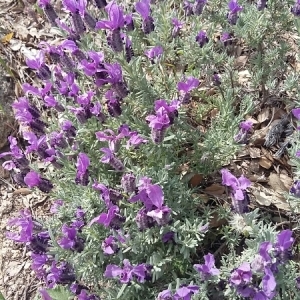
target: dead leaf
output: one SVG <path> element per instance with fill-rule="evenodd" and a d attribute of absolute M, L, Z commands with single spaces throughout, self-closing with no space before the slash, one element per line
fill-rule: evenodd
<path fill-rule="evenodd" d="M 280 175 L 279 175 L 275 173 L 271 173 L 269 177 L 269 179 L 268 183 L 273 189 L 275 191 L 279 193 L 289 192 L 289 188 L 286 188 L 282 181 L 281 180 Z"/>
<path fill-rule="evenodd" d="M 259 184 L 253 184 L 250 188 L 252 192 L 252 193 L 255 197 L 255 200 L 261 205 L 265 206 L 269 206 L 272 204 L 278 208 L 286 211 L 290 211 L 290 207 L 285 198 L 283 195 L 270 189 L 268 189 Z"/>
<path fill-rule="evenodd" d="M 263 175 L 260 176 L 255 174 L 253 175 L 248 175 L 247 178 L 252 182 L 261 182 L 266 183 L 268 182 L 267 178 Z"/>
<path fill-rule="evenodd" d="M 270 118 L 270 111 L 268 107 L 267 107 L 263 109 L 262 110 L 257 117 L 258 122 L 261 123 L 262 123 Z"/>
<path fill-rule="evenodd" d="M 259 165 L 264 168 L 267 169 L 268 169 L 272 166 L 272 162 L 268 159 L 265 157 L 261 157 L 259 161 Z"/>
<path fill-rule="evenodd" d="M 259 148 L 251 147 L 249 149 L 249 153 L 251 158 L 259 158 L 261 156 L 261 152 Z"/>
<path fill-rule="evenodd" d="M 204 189 L 205 193 L 206 193 L 210 195 L 217 196 L 221 196 L 225 191 L 225 187 L 219 184 L 216 183 Z"/>
<path fill-rule="evenodd" d="M 209 112 L 209 114 L 211 119 L 215 118 L 218 114 L 219 112 L 220 111 L 216 108 L 215 108 L 213 109 Z"/>
<path fill-rule="evenodd" d="M 241 84 L 245 82 L 248 82 L 251 77 L 251 75 L 249 71 L 248 70 L 245 70 L 238 72 L 238 82 Z"/>
<path fill-rule="evenodd" d="M 240 56 L 236 58 L 234 62 L 234 65 L 237 67 L 243 67 L 245 66 L 248 59 L 248 57 L 246 56 Z"/>
<path fill-rule="evenodd" d="M 13 32 L 6 34 L 2 39 L 1 37 L 1 41 L 4 45 L 5 44 L 9 43 L 12 38 L 14 34 Z"/>
<path fill-rule="evenodd" d="M 0 166 L 0 177 L 6 179 L 10 177 L 10 175 L 9 171 L 3 168 L 1 164 Z"/>
<path fill-rule="evenodd" d="M 21 49 L 22 45 L 22 41 L 15 39 L 11 39 L 9 45 L 9 46 L 11 49 L 11 50 L 15 51 L 19 51 Z"/>
<path fill-rule="evenodd" d="M 192 197 L 195 199 L 199 199 L 202 201 L 200 202 L 206 204 L 208 203 L 210 199 L 209 195 L 205 194 L 201 194 L 203 193 L 199 194 L 198 193 L 196 194 L 192 194 Z"/>
<path fill-rule="evenodd" d="M 255 130 L 254 134 L 250 137 L 249 142 L 255 145 L 258 145 L 261 140 L 263 145 L 264 141 L 264 139 L 268 131 L 268 127 L 265 127 L 259 130 Z"/>
<path fill-rule="evenodd" d="M 279 174 L 280 178 L 281 181 L 287 190 L 288 191 L 289 191 L 294 182 L 293 179 L 288 176 L 289 175 L 283 174 Z"/>
<path fill-rule="evenodd" d="M 13 193 L 13 195 L 19 195 L 19 194 L 23 195 L 27 195 L 32 193 L 32 191 L 30 189 L 26 188 L 18 188 L 20 189 L 16 189 Z"/>
<path fill-rule="evenodd" d="M 203 175 L 199 174 L 194 174 L 192 178 L 190 179 L 189 184 L 191 188 L 194 188 L 200 185 L 203 179 Z"/>
<path fill-rule="evenodd" d="M 216 94 L 217 92 L 218 91 L 214 88 L 210 88 L 209 90 L 205 91 L 205 95 L 207 96 L 211 96 Z"/>
<path fill-rule="evenodd" d="M 253 125 L 260 123 L 255 119 L 250 116 L 246 115 L 246 118 L 244 118 L 248 121 L 251 121 Z"/>
<path fill-rule="evenodd" d="M 16 24 L 14 28 L 15 29 L 18 36 L 18 38 L 19 38 L 24 41 L 28 41 L 27 40 L 29 33 L 28 28 L 21 24 Z"/>
<path fill-rule="evenodd" d="M 248 167 L 248 170 L 251 171 L 251 172 L 256 174 L 259 173 L 261 168 L 259 164 L 259 159 L 257 158 L 258 159 L 254 159 L 250 160 L 250 163 Z"/>
<path fill-rule="evenodd" d="M 213 216 L 211 220 L 210 218 L 209 225 L 211 228 L 218 227 L 219 227 L 226 224 L 227 222 L 227 220 L 225 219 L 219 219 L 219 215 L 215 212 L 211 215 Z"/>
<path fill-rule="evenodd" d="M 269 160 L 273 163 L 274 161 L 274 159 L 271 153 L 269 153 L 271 152 L 262 147 L 261 150 L 262 154 Z"/>
<path fill-rule="evenodd" d="M 254 197 L 255 195 L 255 200 L 261 205 L 266 206 L 270 206 L 272 202 L 271 199 L 272 201 L 272 196 L 268 195 L 267 195 L 263 192 L 256 191 L 254 192 L 253 193 Z"/>

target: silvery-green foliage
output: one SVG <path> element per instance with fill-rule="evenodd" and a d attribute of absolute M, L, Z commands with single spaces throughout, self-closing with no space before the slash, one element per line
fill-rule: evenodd
<path fill-rule="evenodd" d="M 251 263 L 257 253 L 260 243 L 266 241 L 275 242 L 277 232 L 272 224 L 265 223 L 257 210 L 243 215 L 232 214 L 228 209 L 211 207 L 184 179 L 182 168 L 187 165 L 189 173 L 211 175 L 228 163 L 240 146 L 233 141 L 239 124 L 253 109 L 253 100 L 259 98 L 259 89 L 270 94 L 289 90 L 297 85 L 297 73 L 287 76 L 282 86 L 278 86 L 277 76 L 284 76 L 288 69 L 285 56 L 289 48 L 281 34 L 285 30 L 292 30 L 293 18 L 285 1 L 269 0 L 267 9 L 261 12 L 249 1 L 240 1 L 243 9 L 235 26 L 231 27 L 226 19 L 227 3 L 223 1 L 210 0 L 200 16 L 184 16 L 183 1 L 157 1 L 152 7 L 152 15 L 155 21 L 155 30 L 145 37 L 140 28 L 140 19 L 135 11 L 136 29 L 127 35 L 131 38 L 135 55 L 128 64 L 123 53 L 114 53 L 107 44 L 104 30 L 83 35 L 79 46 L 83 50 L 103 51 L 106 62 L 118 62 L 122 67 L 123 77 L 131 93 L 122 101 L 122 114 L 117 118 L 109 118 L 102 124 L 93 117 L 84 124 L 80 124 L 72 113 L 66 112 L 58 114 L 59 120 L 71 119 L 77 128 L 76 146 L 61 150 L 63 157 L 59 161 L 64 165 L 63 170 L 48 172 L 56 187 L 52 194 L 54 199 L 62 199 L 66 202 L 47 223 L 52 239 L 51 253 L 59 260 L 67 261 L 73 266 L 78 279 L 90 287 L 93 292 L 108 300 L 118 299 L 125 300 L 155 299 L 158 293 L 169 287 L 174 291 L 184 284 L 199 284 L 200 292 L 192 299 L 241 299 L 227 282 L 231 272 L 243 262 Z M 124 123 L 150 141 L 135 149 L 126 147 L 126 142 L 122 141 L 117 156 L 123 163 L 127 172 L 132 172 L 138 180 L 146 176 L 162 188 L 166 205 L 172 209 L 171 222 L 162 227 L 156 226 L 140 231 L 134 219 L 141 207 L 140 203 L 129 203 L 130 196 L 122 192 L 121 185 L 121 174 L 100 161 L 103 154 L 98 150 L 108 143 L 98 141 L 94 132 L 110 129 L 116 132 Z M 200 79 L 200 87 L 191 93 L 195 104 L 216 108 L 218 114 L 206 124 L 205 133 L 193 125 L 189 117 L 190 107 L 182 106 L 174 123 L 166 132 L 165 138 L 161 144 L 152 143 L 146 117 L 154 112 L 154 100 L 163 99 L 170 101 L 178 98 L 177 83 L 185 78 L 182 74 Z M 91 186 L 94 180 L 121 191 L 122 197 L 118 204 L 125 219 L 119 232 L 97 224 L 84 226 L 80 234 L 84 240 L 84 248 L 82 252 L 63 250 L 56 241 L 61 237 L 61 225 L 71 222 L 79 205 L 86 213 L 85 220 L 88 225 L 94 217 L 107 210 L 98 193 Z M 144 283 L 133 282 L 123 285 L 116 279 L 108 279 L 103 275 L 108 264 L 121 266 L 123 259 L 128 259 L 134 265 L 145 263 L 152 265 L 151 280 Z M 234 43 L 242 39 L 249 52 L 249 62 L 247 66 L 251 79 L 244 85 L 239 82 L 239 71 L 236 66 L 235 45 L 226 47 L 214 36 L 227 31 L 233 32 Z M 275 299 L 288 299 L 286 295 L 298 297 L 299 293 L 295 288 L 296 265 L 290 262 L 280 267 L 277 279 L 278 294 Z M 221 274 L 203 282 L 193 268 L 193 264 L 202 263 L 203 257 L 209 251 L 219 253 L 218 262 Z M 88 187 L 75 184 L 76 171 L 75 162 L 79 152 L 85 152 L 91 161 L 89 169 L 90 181 Z M 124 243 L 118 242 L 118 251 L 110 256 L 104 254 L 100 244 L 110 233 L 116 237 L 120 233 L 126 237 Z M 207 233 L 199 229 L 213 220 L 213 214 L 218 212 L 227 219 L 228 223 L 213 231 L 210 227 Z M 93 80 L 84 75 L 83 70 L 78 70 L 77 80 L 83 93 L 95 88 Z M 171 39 L 171 21 L 173 17 L 186 21 L 185 28 L 178 38 Z M 163 46 L 164 53 L 153 62 L 144 55 L 144 51 L 154 46 Z M 205 30 L 209 40 L 202 48 L 194 39 L 200 30 Z M 173 242 L 166 243 L 162 242 L 162 235 L 170 231 L 175 233 Z M 221 73 L 221 86 L 214 86 L 211 79 L 214 72 Z M 96 91 L 96 100 L 103 100 L 103 96 L 108 88 L 104 87 Z M 217 247 L 220 237 L 229 252 L 224 253 Z M 67 102 L 64 96 L 57 95 L 58 100 L 65 106 Z M 133 9 L 118 0 L 128 14 Z M 48 129 L 57 131 L 57 125 L 54 121 Z M 102 12 L 97 17 L 106 19 L 106 13 Z M 207 92 L 214 88 L 216 93 L 211 96 Z M 300 163 L 296 161 L 298 176 Z"/>

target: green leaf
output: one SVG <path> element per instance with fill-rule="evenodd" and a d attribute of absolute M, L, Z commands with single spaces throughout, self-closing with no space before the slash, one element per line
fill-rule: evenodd
<path fill-rule="evenodd" d="M 5 299 L 2 293 L 0 291 L 0 300 L 5 300 Z"/>
<path fill-rule="evenodd" d="M 53 289 L 47 289 L 47 291 L 50 296 L 53 300 L 69 300 L 72 295 L 70 292 L 63 287 L 62 286 L 58 286 Z"/>
<path fill-rule="evenodd" d="M 127 284 L 123 284 L 117 296 L 117 299 L 119 299 L 122 295 L 127 286 Z"/>

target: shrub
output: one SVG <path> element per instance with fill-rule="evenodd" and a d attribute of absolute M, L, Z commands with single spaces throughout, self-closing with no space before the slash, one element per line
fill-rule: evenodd
<path fill-rule="evenodd" d="M 32 252 L 32 267 L 46 286 L 41 292 L 43 299 L 67 299 L 76 295 L 80 299 L 214 299 L 286 299 L 300 296 L 296 287 L 297 265 L 291 259 L 294 238 L 290 229 L 280 232 L 262 219 L 257 209 L 249 212 L 247 188 L 251 183 L 246 177 L 237 178 L 227 170 L 222 170 L 222 184 L 228 188 L 233 206 L 209 206 L 188 180 L 194 175 L 213 176 L 226 164 L 245 141 L 252 124 L 243 120 L 252 111 L 254 100 L 266 101 L 267 96 L 292 89 L 297 83 L 298 75 L 290 73 L 282 85 L 276 81 L 279 74 L 283 77 L 288 71 L 285 56 L 289 47 L 284 38 L 284 32 L 293 30 L 294 17 L 298 15 L 298 4 L 293 5 L 292 14 L 286 1 L 260 1 L 256 5 L 245 0 L 239 4 L 233 0 L 229 4 L 216 1 L 147 1 L 124 4 L 97 0 L 93 2 L 64 0 L 62 5 L 69 14 L 68 23 L 63 23 L 48 0 L 40 0 L 39 5 L 52 25 L 60 28 L 63 39 L 59 45 L 43 42 L 34 56 L 27 59 L 26 63 L 40 79 L 40 86 L 23 83 L 24 96 L 14 103 L 16 117 L 22 125 L 24 138 L 28 143 L 24 151 L 19 148 L 15 139 L 10 136 L 12 160 L 6 164 L 6 168 L 18 170 L 14 176 L 17 183 L 49 193 L 55 201 L 51 210 L 53 216 L 46 220 L 34 220 L 28 211 L 23 211 L 20 217 L 9 221 L 11 226 L 21 226 L 20 234 L 8 232 L 8 238 L 25 243 Z M 247 71 L 252 80 L 240 82 L 235 51 L 241 42 L 251 53 Z M 45 163 L 47 172 L 41 175 L 34 161 L 31 165 L 26 157 L 30 152 Z M 218 229 L 210 228 L 209 223 L 215 213 L 229 222 Z M 228 253 L 220 253 L 223 244 L 229 248 Z"/>

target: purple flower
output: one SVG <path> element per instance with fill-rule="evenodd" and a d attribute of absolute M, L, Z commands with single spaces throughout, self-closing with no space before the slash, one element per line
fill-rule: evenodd
<path fill-rule="evenodd" d="M 69 284 L 75 281 L 76 277 L 75 276 L 74 271 L 70 265 L 68 263 L 64 262 L 60 263 L 60 265 L 59 265 L 55 262 L 53 262 L 48 274 L 46 278 L 47 284 L 49 288 L 53 288 L 56 284 Z"/>
<path fill-rule="evenodd" d="M 109 208 L 107 213 L 102 213 L 97 217 L 92 220 L 89 225 L 90 226 L 95 223 L 101 224 L 105 226 L 106 227 L 110 227 L 118 229 L 119 228 L 121 223 L 124 222 L 124 218 L 118 214 L 119 212 L 119 207 L 115 205 Z"/>
<path fill-rule="evenodd" d="M 83 240 L 77 236 L 77 230 L 76 228 L 72 226 L 70 227 L 65 224 L 62 226 L 62 230 L 63 236 L 62 238 L 58 240 L 58 244 L 59 244 L 61 248 L 66 249 L 75 250 L 73 251 L 79 252 L 83 251 L 84 245 Z"/>
<path fill-rule="evenodd" d="M 264 261 L 264 265 L 270 264 L 272 260 L 271 255 L 270 257 L 270 252 L 273 247 L 271 242 L 265 241 L 267 242 L 262 242 L 259 247 L 259 253 L 261 257 L 262 257 Z"/>
<path fill-rule="evenodd" d="M 148 228 L 152 226 L 154 220 L 159 226 L 163 226 L 169 223 L 171 210 L 169 207 L 163 205 L 164 199 L 163 191 L 159 185 L 155 185 L 148 183 L 139 187 L 139 193 L 131 198 L 129 201 L 131 202 L 135 202 L 139 200 L 144 203 L 145 209 L 141 209 L 138 214 L 136 220 L 137 224 L 140 229 L 144 229 Z M 139 181 L 143 182 L 144 180 Z"/>
<path fill-rule="evenodd" d="M 220 86 L 221 84 L 221 80 L 220 76 L 216 73 L 214 73 L 212 77 L 212 81 L 215 86 Z"/>
<path fill-rule="evenodd" d="M 134 149 L 138 149 L 141 144 L 149 143 L 148 142 L 148 140 L 143 138 L 141 135 L 139 135 L 137 131 L 133 131 L 129 133 L 129 137 L 130 137 L 127 143 L 126 148 L 126 149 L 130 149 L 128 148 L 133 147 Z"/>
<path fill-rule="evenodd" d="M 131 198 L 128 202 L 135 202 L 139 200 L 142 201 L 146 209 L 150 210 L 155 206 L 156 208 L 160 208 L 163 206 L 164 198 L 163 190 L 162 189 L 159 185 L 155 184 L 147 183 L 146 185 L 142 184 L 139 188 L 139 193 Z M 145 180 L 144 178 L 144 180 L 140 180 L 140 184 Z"/>
<path fill-rule="evenodd" d="M 141 1 L 136 3 L 135 8 L 137 12 L 141 15 L 143 21 L 142 25 L 142 29 L 145 34 L 149 34 L 150 32 L 154 31 L 154 27 L 155 28 L 153 19 L 150 15 L 151 11 L 150 4 L 150 0 L 143 0 Z"/>
<path fill-rule="evenodd" d="M 292 113 L 297 120 L 300 120 L 300 108 L 294 108 L 296 109 L 292 109 Z"/>
<path fill-rule="evenodd" d="M 199 227 L 199 232 L 204 233 L 206 233 L 208 231 L 209 227 L 209 223 L 207 223 Z"/>
<path fill-rule="evenodd" d="M 62 230 L 64 237 L 59 240 L 58 239 L 58 243 L 62 249 L 70 249 L 74 247 L 76 241 L 76 237 L 77 231 L 75 228 L 71 227 L 68 227 L 65 223 L 62 228 Z"/>
<path fill-rule="evenodd" d="M 193 11 L 195 15 L 201 15 L 203 11 L 204 7 L 207 2 L 207 0 L 196 0 L 194 4 L 194 6 Z"/>
<path fill-rule="evenodd" d="M 97 75 L 95 74 L 102 72 L 100 73 L 106 72 L 102 63 L 104 60 L 104 56 L 102 52 L 100 52 L 88 51 L 87 54 L 88 52 L 89 59 L 82 59 L 79 64 L 77 68 L 82 69 L 85 74 L 85 75 L 90 76 Z M 103 81 L 102 85 L 107 82 L 106 80 L 102 79 Z"/>
<path fill-rule="evenodd" d="M 201 265 L 200 264 L 196 264 L 193 266 L 195 270 L 199 272 L 203 280 L 205 280 L 209 278 L 211 276 L 219 275 L 220 272 L 219 271 L 215 266 L 215 260 L 213 255 L 209 253 L 208 254 L 204 256 L 205 264 Z"/>
<path fill-rule="evenodd" d="M 180 81 L 177 85 L 177 88 L 180 93 L 181 97 L 181 100 L 183 104 L 189 103 L 191 97 L 190 93 L 191 91 L 199 86 L 200 82 L 198 79 L 191 76 L 189 77 L 187 77 L 184 81 Z"/>
<path fill-rule="evenodd" d="M 252 129 L 253 123 L 251 120 L 247 120 L 240 123 L 240 128 L 246 131 L 250 131 Z"/>
<path fill-rule="evenodd" d="M 47 231 L 43 231 L 45 232 L 34 233 L 31 238 L 29 242 L 30 243 L 27 243 L 28 248 L 32 253 L 37 254 L 44 254 L 48 252 L 49 246 L 50 237 L 48 232 Z M 34 230 L 36 231 L 41 230 L 41 226 L 39 223 L 39 228 L 37 229 Z"/>
<path fill-rule="evenodd" d="M 112 31 L 123 27 L 124 25 L 124 16 L 123 11 L 120 6 L 119 6 L 114 2 L 116 1 L 112 1 L 108 3 L 108 4 L 105 8 L 106 11 L 109 17 L 109 21 L 101 21 L 97 22 L 96 29 L 107 29 L 112 30 Z"/>
<path fill-rule="evenodd" d="M 174 100 L 169 103 L 165 100 L 164 99 L 160 99 L 155 101 L 155 111 L 157 111 L 161 108 L 163 108 L 167 114 L 169 118 L 170 122 L 170 124 L 173 124 L 175 119 L 178 115 L 178 110 L 180 106 L 180 101 L 176 100 Z"/>
<path fill-rule="evenodd" d="M 256 255 L 254 259 L 251 263 L 251 268 L 254 273 L 262 273 L 264 270 L 265 265 L 265 261 L 263 257 L 260 255 Z"/>
<path fill-rule="evenodd" d="M 42 178 L 38 173 L 34 171 L 30 171 L 29 174 L 28 172 L 24 178 L 24 181 L 27 186 L 31 188 L 34 187 L 38 187 L 42 192 L 49 193 L 53 187 L 52 183 L 47 179 L 46 178 Z"/>
<path fill-rule="evenodd" d="M 44 267 L 49 260 L 48 255 L 46 254 L 38 254 L 32 253 L 31 256 L 32 262 L 31 267 L 34 271 L 38 278 L 41 278 L 46 275 L 46 272 L 43 267 Z"/>
<path fill-rule="evenodd" d="M 171 291 L 168 288 L 167 290 L 163 290 L 163 291 L 159 293 L 156 299 L 157 300 L 163 300 L 163 299 L 167 300 L 171 300 L 173 299 Z"/>
<path fill-rule="evenodd" d="M 267 0 L 258 0 L 257 3 L 257 9 L 260 11 L 264 10 L 267 6 Z"/>
<path fill-rule="evenodd" d="M 17 242 L 26 242 L 30 241 L 31 237 L 32 237 L 34 225 L 31 214 L 29 210 L 25 209 L 25 210 L 20 211 L 20 217 L 18 218 L 13 218 L 8 221 L 7 225 L 10 226 L 19 226 L 20 230 L 19 234 L 15 233 L 9 232 L 6 233 L 6 237 Z"/>
<path fill-rule="evenodd" d="M 39 70 L 44 64 L 45 60 L 45 56 L 43 51 L 37 51 L 37 53 L 35 57 L 31 59 L 27 58 L 26 61 L 27 66 L 33 69 Z"/>
<path fill-rule="evenodd" d="M 86 154 L 84 153 L 79 153 L 78 156 L 76 166 L 77 169 L 75 181 L 76 184 L 80 184 L 86 186 L 88 185 L 89 179 L 88 180 L 89 175 L 88 168 L 90 164 L 90 160 Z"/>
<path fill-rule="evenodd" d="M 298 179 L 297 182 L 296 180 L 290 190 L 290 193 L 295 197 L 299 197 L 300 199 L 300 182 Z"/>
<path fill-rule="evenodd" d="M 143 231 L 154 226 L 155 224 L 155 223 L 154 219 L 147 215 L 147 209 L 145 208 L 141 208 L 137 213 L 136 218 L 135 216 L 135 221 L 139 230 L 142 231 Z"/>
<path fill-rule="evenodd" d="M 227 18 L 230 24 L 232 25 L 236 25 L 238 17 L 238 12 L 242 10 L 243 9 L 240 5 L 239 7 L 237 0 L 231 0 L 228 5 L 229 11 L 228 15 L 227 13 Z"/>
<path fill-rule="evenodd" d="M 48 293 L 46 289 L 39 289 L 39 292 L 42 298 L 42 300 L 53 300 L 53 298 L 51 298 L 51 297 Z"/>
<path fill-rule="evenodd" d="M 124 191 L 124 192 L 129 193 L 133 193 L 135 191 L 136 187 L 136 177 L 131 173 L 126 173 L 128 174 L 124 174 L 121 179 L 121 185 Z"/>
<path fill-rule="evenodd" d="M 29 102 L 27 98 L 22 97 L 20 98 L 12 104 L 13 109 L 14 107 L 15 115 L 16 119 L 21 122 L 28 124 L 33 121 L 34 118 L 30 110 L 30 106 Z"/>
<path fill-rule="evenodd" d="M 156 58 L 160 57 L 163 53 L 163 48 L 160 46 L 157 46 L 153 47 L 151 49 L 147 50 L 144 52 L 147 57 L 153 61 Z"/>
<path fill-rule="evenodd" d="M 295 4 L 294 5 L 291 9 L 292 14 L 297 17 L 300 16 L 300 0 L 296 0 Z"/>
<path fill-rule="evenodd" d="M 140 14 L 144 21 L 146 19 L 150 16 L 151 9 L 150 6 L 150 0 L 143 0 L 141 1 L 136 3 L 135 7 L 137 12 Z"/>
<path fill-rule="evenodd" d="M 60 207 L 63 206 L 64 202 L 62 199 L 58 199 L 57 201 L 56 199 L 50 208 L 50 212 L 54 214 L 58 213 Z"/>
<path fill-rule="evenodd" d="M 64 133 L 63 131 L 59 132 L 54 131 L 50 133 L 50 138 L 49 136 L 50 141 L 49 142 L 51 147 L 56 148 L 63 148 L 61 149 L 67 148 L 68 145 L 66 139 L 65 141 Z"/>
<path fill-rule="evenodd" d="M 251 181 L 249 180 L 245 177 L 243 175 L 238 178 L 237 178 L 233 175 L 227 169 L 223 169 L 221 170 L 222 178 L 222 184 L 230 187 L 232 190 L 233 197 L 237 200 L 244 200 L 245 196 L 243 192 L 245 190 L 251 185 Z"/>
<path fill-rule="evenodd" d="M 230 283 L 235 286 L 241 286 L 250 283 L 250 282 L 252 278 L 252 274 L 251 270 L 250 265 L 248 262 L 244 262 L 236 269 L 231 273 L 230 279 Z"/>
<path fill-rule="evenodd" d="M 205 31 L 201 30 L 196 37 L 196 43 L 197 41 L 200 47 L 201 48 L 206 44 L 210 41 L 209 40 L 207 36 Z"/>
<path fill-rule="evenodd" d="M 189 16 L 193 14 L 193 3 L 189 2 L 191 1 L 185 0 L 184 0 L 184 4 L 183 7 L 185 11 L 186 16 Z"/>
<path fill-rule="evenodd" d="M 104 8 L 107 4 L 106 0 L 94 0 L 96 7 L 100 9 Z"/>
<path fill-rule="evenodd" d="M 96 138 L 100 141 L 108 141 L 109 148 L 112 152 L 117 153 L 120 147 L 120 140 L 127 136 L 129 132 L 127 132 L 121 131 L 117 136 L 112 130 L 108 129 L 105 129 L 107 130 L 96 132 L 95 135 L 96 133 Z"/>
<path fill-rule="evenodd" d="M 93 189 L 99 191 L 101 195 L 102 200 L 105 202 L 107 208 L 109 208 L 113 205 L 116 205 L 122 198 L 122 196 L 120 192 L 116 190 L 109 188 L 103 184 L 99 183 L 96 182 L 92 185 Z"/>
<path fill-rule="evenodd" d="M 262 285 L 263 291 L 268 298 L 271 299 L 275 296 L 276 281 L 274 276 L 273 273 L 270 268 L 265 268 L 265 274 L 263 278 L 262 279 Z"/>
<path fill-rule="evenodd" d="M 50 0 L 39 0 L 38 2 L 39 8 L 40 6 L 43 10 L 45 14 L 52 26 L 57 27 L 57 21 L 59 21 L 58 15 L 56 13 L 53 7 L 50 3 Z"/>
<path fill-rule="evenodd" d="M 132 15 L 132 13 L 130 14 L 128 14 L 124 16 L 125 26 L 128 32 L 129 31 L 133 31 L 135 27 Z"/>
<path fill-rule="evenodd" d="M 80 1 L 72 0 L 63 0 L 62 2 L 66 10 L 67 10 L 72 13 L 77 13 L 79 12 L 83 17 L 84 15 L 87 3 L 85 0 Z"/>
<path fill-rule="evenodd" d="M 220 40 L 223 44 L 225 47 L 231 44 L 232 42 L 232 36 L 231 34 L 227 32 L 223 32 L 221 35 Z"/>
<path fill-rule="evenodd" d="M 281 256 L 290 250 L 295 240 L 292 236 L 293 234 L 294 233 L 290 230 L 282 230 L 277 236 L 277 241 L 274 246 L 275 248 L 276 254 Z"/>
<path fill-rule="evenodd" d="M 234 138 L 234 140 L 238 143 L 246 143 L 247 141 L 247 136 L 248 132 L 252 129 L 253 123 L 253 122 L 249 120 L 247 121 L 248 120 L 241 122 L 239 128 L 240 126 L 240 129 L 238 133 Z"/>
<path fill-rule="evenodd" d="M 168 224 L 170 222 L 171 210 L 169 207 L 165 206 L 161 206 L 161 207 L 147 212 L 147 216 L 151 217 L 159 226 L 164 226 Z"/>
<path fill-rule="evenodd" d="M 297 277 L 296 280 L 295 284 L 296 282 L 296 285 L 297 289 L 300 290 L 300 277 Z"/>
<path fill-rule="evenodd" d="M 113 236 L 109 236 L 103 241 L 101 247 L 104 253 L 104 254 L 111 255 L 117 252 L 118 248 L 117 242 L 115 237 Z"/>
<path fill-rule="evenodd" d="M 178 36 L 180 31 L 182 28 L 184 24 L 185 23 L 180 21 L 176 18 L 172 18 L 171 22 L 172 22 L 173 27 L 172 32 L 172 37 L 174 38 Z"/>
<path fill-rule="evenodd" d="M 1 158 L 7 155 L 11 155 L 12 156 L 12 160 L 11 161 L 7 161 L 2 165 L 5 169 L 10 170 L 14 168 L 18 168 L 21 170 L 27 169 L 29 164 L 29 162 L 23 154 L 20 148 L 18 147 L 16 138 L 9 136 L 8 139 L 10 143 L 10 152 L 4 152 L 0 154 L 0 158 Z"/>
<path fill-rule="evenodd" d="M 167 233 L 163 234 L 162 239 L 163 243 L 172 242 L 174 242 L 175 232 L 171 231 L 169 232 L 165 232 Z"/>
<path fill-rule="evenodd" d="M 192 299 L 192 295 L 198 293 L 199 289 L 199 287 L 195 285 L 187 285 L 189 286 L 184 286 L 176 290 L 176 293 L 174 295 L 174 300 L 190 300 Z"/>
<path fill-rule="evenodd" d="M 170 125 L 170 119 L 166 110 L 162 107 L 156 111 L 156 115 L 150 115 L 145 119 L 150 122 L 149 123 L 150 128 L 152 129 L 151 136 L 154 143 L 161 143 L 163 140 L 165 131 Z"/>
<path fill-rule="evenodd" d="M 38 71 L 37 74 L 42 80 L 50 80 L 51 78 L 51 72 L 49 68 L 44 62 L 45 61 L 44 52 L 42 51 L 38 51 L 36 56 L 32 59 L 26 59 L 26 62 L 27 66 Z"/>
<path fill-rule="evenodd" d="M 103 148 L 99 149 L 106 154 L 101 158 L 101 162 L 108 164 L 110 164 L 114 169 L 118 171 L 122 171 L 124 169 L 124 165 L 123 164 L 114 154 L 109 148 Z"/>
<path fill-rule="evenodd" d="M 98 29 L 107 29 L 110 31 L 107 36 L 107 40 L 109 44 L 115 52 L 121 52 L 123 49 L 123 45 L 121 35 L 120 28 L 124 27 L 125 23 L 125 21 L 123 11 L 114 1 L 111 1 L 105 8 L 109 17 L 109 21 L 102 20 L 102 21 L 97 22 L 95 28 Z"/>
<path fill-rule="evenodd" d="M 109 265 L 107 266 L 105 271 L 104 276 L 108 278 L 119 278 L 120 282 L 120 283 L 125 284 L 123 283 L 128 283 L 135 278 L 136 278 L 138 282 L 143 283 L 150 276 L 149 271 L 149 267 L 145 264 L 141 264 L 136 266 L 132 266 L 129 261 L 130 260 L 124 259 L 123 262 L 124 267 L 122 268 L 116 265 Z"/>

